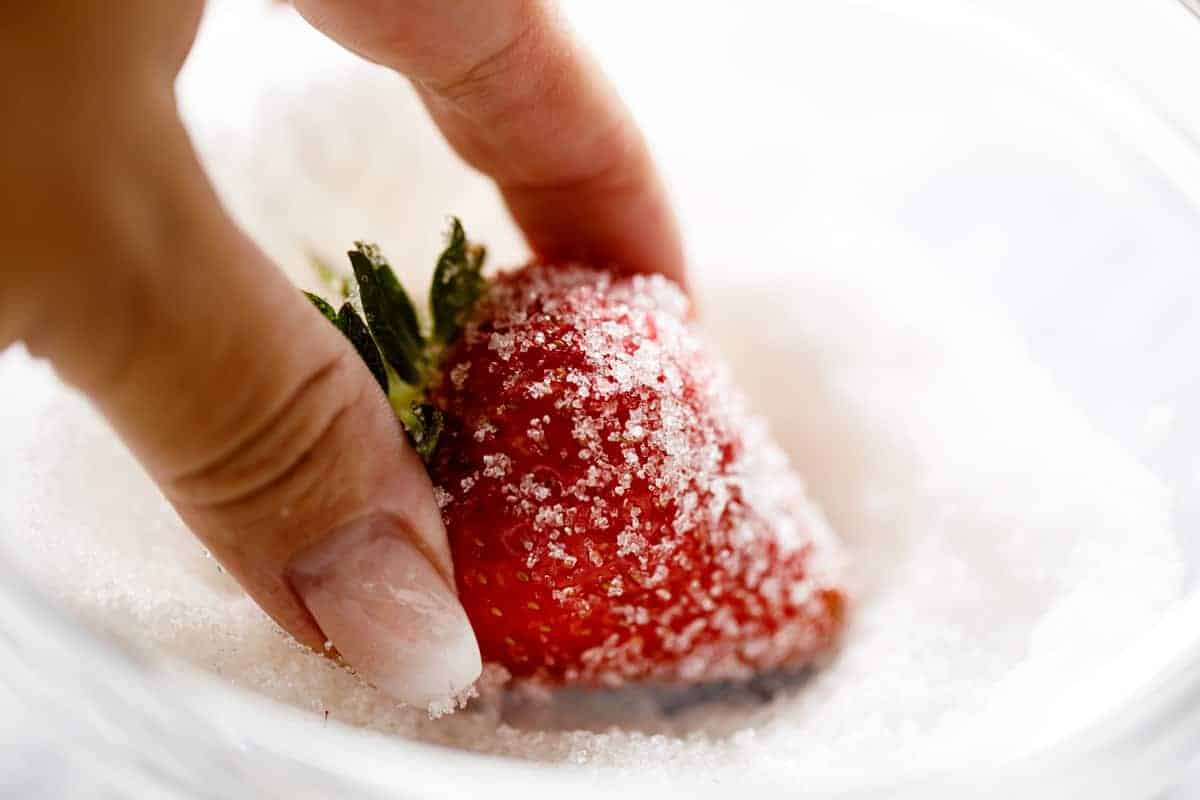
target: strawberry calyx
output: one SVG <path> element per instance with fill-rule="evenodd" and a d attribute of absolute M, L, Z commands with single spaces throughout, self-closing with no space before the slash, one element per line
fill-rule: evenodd
<path fill-rule="evenodd" d="M 429 290 L 427 321 L 421 315 L 378 246 L 360 240 L 348 253 L 354 283 L 318 261 L 314 263 L 324 283 L 338 287 L 344 301 L 337 311 L 326 299 L 309 292 L 303 293 L 350 342 L 376 380 L 423 460 L 428 461 L 436 448 L 443 425 L 442 412 L 427 401 L 428 392 L 438 377 L 444 353 L 459 337 L 487 286 L 481 273 L 487 250 L 468 241 L 459 219 L 452 216 L 445 247 L 438 258 Z"/>

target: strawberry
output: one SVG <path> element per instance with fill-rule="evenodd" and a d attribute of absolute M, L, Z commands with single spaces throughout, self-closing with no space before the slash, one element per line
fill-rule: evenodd
<path fill-rule="evenodd" d="M 533 264 L 487 281 L 481 275 L 483 251 L 469 246 L 456 219 L 434 276 L 431 331 L 423 333 L 410 303 L 376 248 L 361 245 L 350 254 L 369 327 L 348 303 L 340 313 L 317 301 L 363 354 L 428 464 L 449 535 L 459 593 L 486 660 L 502 663 L 515 677 L 584 685 L 616 685 L 629 680 L 705 682 L 805 664 L 831 646 L 842 623 L 844 595 L 836 579 L 837 543 L 762 422 L 747 412 L 724 367 L 707 350 L 688 320 L 688 301 L 676 286 L 661 276 L 623 276 L 585 266 Z"/>

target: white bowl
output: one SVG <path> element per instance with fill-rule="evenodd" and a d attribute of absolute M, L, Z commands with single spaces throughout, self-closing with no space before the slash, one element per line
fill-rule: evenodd
<path fill-rule="evenodd" d="M 1073 27 L 1074 2 L 1047 11 L 1011 3 L 991 10 L 949 0 L 904 4 L 829 1 L 794 8 L 767 4 L 571 5 L 571 14 L 641 118 L 676 195 L 697 276 L 715 324 L 750 326 L 763 290 L 778 284 L 797 263 L 878 262 L 878 268 L 939 281 L 1017 335 L 1075 408 L 1174 491 L 1172 521 L 1189 563 L 1186 597 L 1161 616 L 1141 641 L 1113 643 L 1114 657 L 1075 681 L 1054 715 L 1030 723 L 1025 747 L 965 750 L 952 763 L 908 765 L 813 779 L 805 797 L 1041 796 L 1151 797 L 1167 784 L 1200 735 L 1200 594 L 1196 593 L 1199 417 L 1191 411 L 1200 383 L 1191 355 L 1199 330 L 1195 269 L 1200 251 L 1200 149 L 1185 131 L 1200 115 L 1169 81 L 1200 66 L 1200 24 L 1173 3 L 1088 10 L 1090 28 Z M 19 774 L 62 797 L 107 784 L 130 796 L 464 796 L 476 791 L 538 797 L 628 792 L 706 796 L 736 790 L 793 796 L 801 788 L 766 774 L 685 777 L 667 786 L 629 774 L 607 776 L 462 752 L 352 729 L 231 689 L 216 679 L 144 663 L 72 620 L 14 575 L 0 582 L 1 645 L 7 651 L 0 678 L 12 691 L 11 751 L 27 763 Z M 431 253 L 447 210 L 463 215 L 501 263 L 515 263 L 524 251 L 487 183 L 458 167 L 393 78 L 360 66 L 276 11 L 267 28 L 248 27 L 251 14 L 218 3 L 181 85 L 186 117 L 230 207 L 284 265 L 299 265 L 306 245 L 328 250 L 362 235 Z M 788 386 L 779 352 L 743 374 L 746 381 Z M 355 122 L 366 119 L 397 136 L 387 153 L 366 146 Z M 1130 49 L 1123 62 L 1098 58 L 1100 33 L 1122 34 Z M 769 318 L 744 341 L 759 344 L 788 321 Z"/>

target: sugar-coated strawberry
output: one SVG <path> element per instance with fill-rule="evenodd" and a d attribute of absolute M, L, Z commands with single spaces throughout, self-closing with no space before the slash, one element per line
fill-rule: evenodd
<path fill-rule="evenodd" d="M 675 285 L 660 276 L 626 276 L 575 265 L 534 264 L 486 282 L 479 276 L 483 252 L 468 247 L 456 220 L 434 278 L 432 331 L 423 335 L 409 303 L 377 251 L 362 246 L 352 254 L 366 315 L 379 350 L 357 343 L 376 373 L 429 465 L 450 540 L 459 592 L 486 660 L 501 663 L 516 677 L 584 685 L 616 685 L 632 680 L 696 682 L 747 677 L 756 672 L 802 665 L 831 647 L 841 626 L 845 601 L 837 576 L 838 544 L 762 421 L 748 413 L 725 368 L 706 347 L 687 318 L 688 300 Z M 354 309 L 337 314 L 325 311 L 352 339 Z"/>

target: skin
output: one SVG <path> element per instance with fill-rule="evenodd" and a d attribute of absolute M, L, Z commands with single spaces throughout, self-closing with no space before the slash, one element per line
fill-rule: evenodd
<path fill-rule="evenodd" d="M 100 408 L 192 530 L 266 611 L 299 640 L 318 649 L 327 637 L 289 579 L 289 564 L 353 521 L 381 514 L 397 521 L 443 578 L 451 576 L 448 550 L 428 478 L 370 375 L 341 335 L 319 316 L 221 208 L 177 114 L 172 84 L 193 40 L 203 8 L 201 0 L 49 1 L 7 4 L 0 12 L 0 69 L 11 78 L 0 85 L 0 170 L 6 190 L 0 194 L 0 348 L 21 341 Z M 532 0 L 303 0 L 296 7 L 310 22 L 354 52 L 409 76 L 445 136 L 462 157 L 495 180 L 535 253 L 549 258 L 573 256 L 641 271 L 660 271 L 683 281 L 683 258 L 674 218 L 642 137 L 616 94 L 549 4 Z M 392 439 L 396 447 L 374 447 L 371 459 L 356 457 L 361 443 Z"/>

